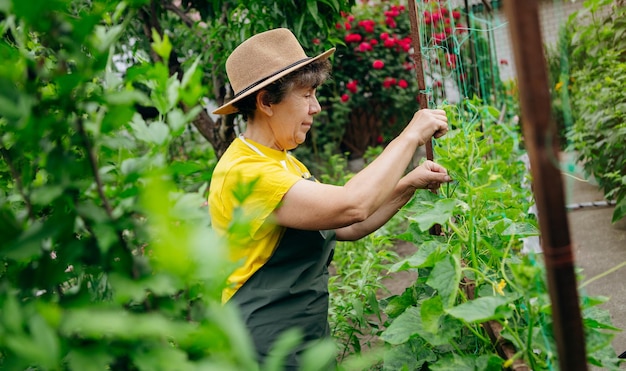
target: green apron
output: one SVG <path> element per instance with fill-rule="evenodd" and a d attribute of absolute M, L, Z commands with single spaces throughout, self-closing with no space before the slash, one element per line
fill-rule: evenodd
<path fill-rule="evenodd" d="M 231 300 L 238 304 L 245 323 L 251 334 L 257 351 L 259 362 L 263 363 L 273 344 L 284 331 L 294 327 L 300 328 L 304 336 L 304 343 L 295 350 L 285 361 L 285 370 L 297 370 L 300 356 L 308 343 L 330 336 L 328 321 L 328 267 L 334 254 L 335 236 L 334 231 L 310 231 L 287 228 L 274 253 L 265 265 L 252 275 L 234 295 Z"/>

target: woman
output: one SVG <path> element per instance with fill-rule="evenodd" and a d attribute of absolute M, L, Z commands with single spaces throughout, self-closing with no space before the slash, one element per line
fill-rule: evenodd
<path fill-rule="evenodd" d="M 446 134 L 448 127 L 445 112 L 440 110 L 419 110 L 399 136 L 389 143 L 380 156 L 343 186 L 322 184 L 314 179 L 303 164 L 287 152 L 303 143 L 316 115 L 321 109 L 316 97 L 316 88 L 328 77 L 330 70 L 329 56 L 334 52 L 334 48 L 313 58 L 307 57 L 295 36 L 288 29 L 274 29 L 251 37 L 233 51 L 226 63 L 227 73 L 235 94 L 232 100 L 215 110 L 216 114 L 242 113 L 247 123 L 244 133 L 231 144 L 216 166 L 209 191 L 209 205 L 213 226 L 218 233 L 229 235 L 234 259 L 242 263 L 229 278 L 230 285 L 224 291 L 222 300 L 236 302 L 252 335 L 261 363 L 268 354 L 274 342 L 285 330 L 295 327 L 302 331 L 306 343 L 329 336 L 328 321 L 328 265 L 332 259 L 334 240 L 357 240 L 378 229 L 410 200 L 416 189 L 435 188 L 450 180 L 444 168 L 429 160 L 404 175 L 416 149 L 432 138 Z M 232 221 L 235 211 L 251 222 L 244 236 L 234 234 Z M 303 345 L 287 359 L 287 369 L 296 369 Z"/>

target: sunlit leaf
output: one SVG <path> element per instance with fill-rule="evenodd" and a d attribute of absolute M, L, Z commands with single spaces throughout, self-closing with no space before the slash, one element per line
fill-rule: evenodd
<path fill-rule="evenodd" d="M 497 312 L 497 308 L 512 301 L 512 298 L 505 296 L 488 296 L 486 297 L 480 297 L 473 300 L 469 300 L 464 303 L 454 307 L 446 309 L 446 312 L 455 317 L 469 323 L 476 323 L 485 322 L 485 321 L 498 318 Z"/>

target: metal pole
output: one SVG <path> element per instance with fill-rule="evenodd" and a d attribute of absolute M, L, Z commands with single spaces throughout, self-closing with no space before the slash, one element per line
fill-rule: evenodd
<path fill-rule="evenodd" d="M 542 245 L 547 273 L 548 287 L 552 305 L 553 328 L 557 346 L 560 369 L 570 371 L 587 370 L 585 345 L 570 236 L 558 155 L 559 150 L 557 129 L 552 121 L 548 80 L 539 20 L 537 0 L 505 0 L 504 7 L 509 23 L 515 59 L 520 96 L 524 137 L 530 160 L 533 179 L 533 190 L 537 206 Z"/>
<path fill-rule="evenodd" d="M 428 108 L 428 102 L 424 76 L 419 29 L 416 0 L 408 0 L 408 6 L 411 30 L 411 39 L 413 50 L 412 58 L 416 69 L 416 74 L 419 92 L 418 98 L 419 100 L 420 109 Z M 434 156 L 432 144 L 432 140 L 428 140 L 425 145 L 426 155 L 427 160 L 433 160 Z M 435 224 L 429 232 L 433 235 L 441 235 L 441 227 L 439 224 Z"/>

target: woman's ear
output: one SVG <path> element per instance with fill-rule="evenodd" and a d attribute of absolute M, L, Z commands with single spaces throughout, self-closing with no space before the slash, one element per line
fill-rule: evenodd
<path fill-rule="evenodd" d="M 268 92 L 266 90 L 262 90 L 257 94 L 256 98 L 256 102 L 257 110 L 262 111 L 265 115 L 269 116 L 273 115 L 273 111 L 271 105 L 267 96 Z"/>

